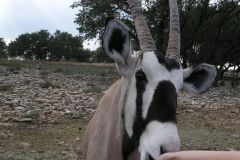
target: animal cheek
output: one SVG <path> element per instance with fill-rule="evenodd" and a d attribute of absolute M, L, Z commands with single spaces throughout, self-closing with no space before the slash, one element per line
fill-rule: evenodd
<path fill-rule="evenodd" d="M 160 148 L 158 144 L 157 143 L 153 144 L 155 143 L 151 143 L 147 140 L 149 139 L 144 138 L 146 139 L 141 139 L 140 143 L 139 150 L 141 157 L 140 155 L 140 160 L 157 160 L 161 154 L 160 152 Z"/>
<path fill-rule="evenodd" d="M 176 126 L 174 123 L 167 122 L 163 123 L 155 121 L 149 123 L 140 138 L 139 151 L 140 153 L 142 158 L 139 160 L 145 160 L 152 159 L 157 160 L 161 154 L 168 152 L 172 152 L 179 151 L 180 149 L 180 143 L 178 134 Z"/>
<path fill-rule="evenodd" d="M 152 145 L 152 146 L 147 144 L 150 144 L 148 143 L 141 143 L 141 145 L 139 147 L 140 156 L 140 160 L 152 160 L 152 159 L 154 160 L 158 158 L 159 158 L 160 154 L 159 147 L 157 146 Z"/>

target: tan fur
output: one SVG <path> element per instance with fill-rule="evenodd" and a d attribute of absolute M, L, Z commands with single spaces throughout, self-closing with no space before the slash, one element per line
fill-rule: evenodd
<path fill-rule="evenodd" d="M 89 123 L 86 129 L 83 141 L 83 152 L 85 160 L 122 160 L 122 133 L 123 129 L 122 118 L 122 111 L 124 104 L 123 104 L 127 90 L 128 86 L 128 80 L 122 78 L 122 79 L 113 84 L 107 91 L 101 100 L 97 110 L 95 114 Z M 132 156 L 138 157 L 138 153 L 136 153 Z"/>

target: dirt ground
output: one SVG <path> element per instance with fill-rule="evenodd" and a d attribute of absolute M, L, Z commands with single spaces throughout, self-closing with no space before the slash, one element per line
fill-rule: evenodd
<path fill-rule="evenodd" d="M 85 127 L 94 112 L 94 108 L 88 109 L 87 105 L 92 103 L 83 103 L 80 101 L 76 105 L 74 100 L 74 113 L 77 107 L 82 105 L 84 109 L 77 110 L 81 113 L 79 116 L 69 116 L 71 108 L 60 110 L 55 109 L 50 113 L 58 116 L 57 120 L 51 121 L 42 121 L 43 118 L 20 122 L 15 120 L 14 116 L 18 115 L 7 109 L 2 109 L 5 105 L 0 105 L 0 113 L 4 115 L 0 119 L 0 160 L 74 160 L 81 159 L 81 142 Z M 182 150 L 196 149 L 207 150 L 240 150 L 240 105 L 239 88 L 232 88 L 226 86 L 222 87 L 212 88 L 209 92 L 204 95 L 190 95 L 186 93 L 181 93 L 178 106 L 178 125 L 181 142 L 181 146 Z M 74 79 L 85 86 L 83 93 L 87 92 L 85 101 L 91 100 L 98 101 L 103 94 L 105 89 L 119 77 L 114 72 L 101 68 L 106 71 L 100 73 L 91 67 L 86 73 L 83 68 L 79 65 L 75 68 L 80 67 L 84 74 L 78 73 L 67 74 L 66 67 L 59 69 L 59 63 L 56 69 L 51 65 L 45 64 L 47 73 L 48 80 L 57 76 L 64 80 L 60 82 L 56 81 L 60 86 L 60 91 L 70 90 L 69 85 L 64 85 L 65 83 L 70 84 L 71 79 Z M 1 77 L 5 77 L 4 81 L 0 81 L 0 85 L 5 84 L 8 77 L 21 74 L 32 74 L 32 72 L 27 72 L 23 69 L 30 66 L 20 68 L 16 71 L 9 70 L 9 65 L 4 64 L 1 68 L 6 68 L 8 74 Z M 0 103 L 5 101 L 8 94 L 18 94 L 24 91 L 14 86 L 14 89 L 21 92 L 4 91 L 0 91 L 0 96 L 5 97 L 0 99 Z M 52 72 L 53 68 L 58 70 L 61 73 Z M 6 115 L 10 115 L 14 118 L 6 119 Z M 46 113 L 41 110 L 40 117 Z M 89 74 L 96 76 L 89 78 Z M 81 112 L 92 110 L 84 114 Z M 37 69 L 33 68 L 34 74 Z M 50 86 L 47 90 L 52 91 Z M 110 70 L 114 70 L 112 65 Z M 38 74 L 43 74 L 41 70 Z M 103 78 L 109 76 L 112 78 Z M 35 81 L 34 78 L 30 81 Z M 201 102 L 204 98 L 204 103 Z"/>

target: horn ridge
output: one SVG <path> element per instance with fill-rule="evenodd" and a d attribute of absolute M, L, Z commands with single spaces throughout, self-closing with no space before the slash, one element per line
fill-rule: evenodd
<path fill-rule="evenodd" d="M 135 27 L 137 34 L 137 36 L 139 41 L 140 47 L 143 52 L 148 51 L 156 51 L 157 49 L 157 48 L 150 32 L 149 28 L 147 24 L 144 16 L 143 13 L 140 3 L 138 0 L 127 0 L 131 13 L 132 16 L 134 21 Z"/>
<path fill-rule="evenodd" d="M 179 15 L 177 3 L 177 0 L 169 0 L 170 14 L 170 23 L 169 38 L 167 50 L 166 57 L 173 58 L 179 61 L 180 59 L 180 28 Z"/>

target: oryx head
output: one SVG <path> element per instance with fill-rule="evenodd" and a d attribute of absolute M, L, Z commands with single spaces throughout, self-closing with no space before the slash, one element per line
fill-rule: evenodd
<path fill-rule="evenodd" d="M 180 148 L 180 143 L 176 123 L 176 117 L 177 95 L 181 89 L 198 93 L 203 93 L 210 87 L 216 75 L 216 69 L 213 65 L 202 64 L 192 69 L 182 69 L 180 62 L 180 33 L 178 9 L 176 0 L 169 0 L 170 8 L 170 28 L 168 48 L 165 56 L 157 51 L 156 47 L 143 16 L 138 0 L 128 0 L 128 2 L 134 21 L 142 54 L 137 57 L 132 56 L 131 42 L 128 27 L 116 19 L 109 20 L 104 33 L 103 46 L 106 53 L 115 61 L 119 72 L 128 85 L 123 113 L 124 132 L 123 139 L 123 155 L 125 159 L 138 147 L 141 156 L 140 160 L 156 159 L 164 152 L 178 151 Z"/>

